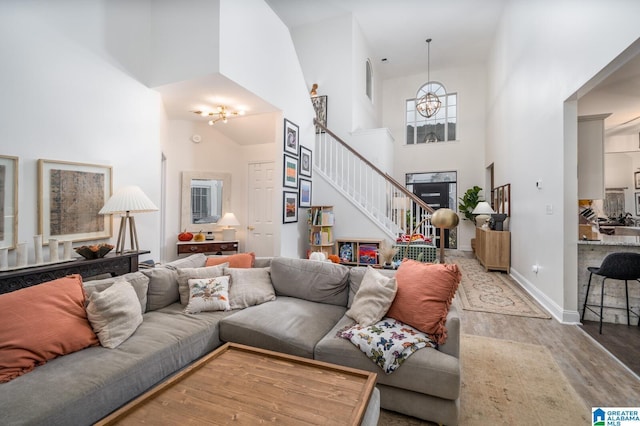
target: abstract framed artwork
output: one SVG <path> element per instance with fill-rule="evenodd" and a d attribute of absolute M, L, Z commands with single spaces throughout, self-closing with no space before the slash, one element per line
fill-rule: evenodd
<path fill-rule="evenodd" d="M 300 178 L 299 181 L 300 188 L 299 189 L 299 208 L 307 208 L 311 207 L 312 203 L 312 181 L 304 178 Z"/>
<path fill-rule="evenodd" d="M 283 176 L 283 187 L 296 188 L 297 190 L 298 184 L 298 163 L 297 159 L 287 154 L 284 154 L 283 165 L 284 165 Z"/>
<path fill-rule="evenodd" d="M 47 160 L 39 159 L 38 164 L 38 232 L 42 235 L 45 242 L 52 238 L 76 241 L 83 241 L 110 238 L 112 234 L 112 215 L 103 215 L 97 214 L 110 198 L 112 193 L 112 166 Z"/>
<path fill-rule="evenodd" d="M 299 175 L 304 176 L 311 178 L 312 174 L 312 152 L 310 149 L 300 145 L 299 166 Z"/>
<path fill-rule="evenodd" d="M 290 191 L 283 191 L 283 223 L 293 223 L 298 221 L 298 193 Z"/>
<path fill-rule="evenodd" d="M 18 219 L 18 158 L 9 156 L 0 156 L 0 248 L 15 248 L 17 243 Z"/>
<path fill-rule="evenodd" d="M 327 126 L 327 105 L 328 99 L 326 95 L 320 96 L 315 96 L 311 98 L 312 102 L 316 115 L 316 120 L 325 127 Z M 316 133 L 324 133 L 324 131 L 318 126 L 316 126 Z"/>
<path fill-rule="evenodd" d="M 296 156 L 298 155 L 299 137 L 299 127 L 291 121 L 284 119 L 284 151 Z"/>

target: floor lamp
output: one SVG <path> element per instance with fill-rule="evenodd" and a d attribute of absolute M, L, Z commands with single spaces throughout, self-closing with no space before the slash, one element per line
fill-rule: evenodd
<path fill-rule="evenodd" d="M 138 213 L 155 211 L 159 210 L 138 186 L 127 186 L 116 192 L 107 202 L 98 213 L 103 215 L 110 214 L 124 214 L 121 218 L 121 220 L 116 247 L 116 253 L 122 254 L 124 251 L 126 236 L 126 228 L 128 223 L 130 230 L 131 251 L 139 251 L 139 247 L 134 217 L 130 213 Z"/>

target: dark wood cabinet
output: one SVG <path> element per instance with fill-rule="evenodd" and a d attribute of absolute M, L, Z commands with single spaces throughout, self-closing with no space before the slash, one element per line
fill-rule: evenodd
<path fill-rule="evenodd" d="M 177 251 L 178 255 L 183 254 L 207 253 L 214 254 L 223 254 L 223 252 L 238 252 L 238 241 L 209 241 L 199 242 L 190 241 L 186 242 L 177 242 Z"/>

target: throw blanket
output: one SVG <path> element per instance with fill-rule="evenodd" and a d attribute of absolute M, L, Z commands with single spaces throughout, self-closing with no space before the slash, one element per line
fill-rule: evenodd
<path fill-rule="evenodd" d="M 425 334 L 414 328 L 392 318 L 384 317 L 381 321 L 367 328 L 356 324 L 338 332 L 338 336 L 349 340 L 356 346 L 387 374 L 394 372 L 411 354 L 424 347 L 432 347 L 437 348 L 437 344 Z"/>

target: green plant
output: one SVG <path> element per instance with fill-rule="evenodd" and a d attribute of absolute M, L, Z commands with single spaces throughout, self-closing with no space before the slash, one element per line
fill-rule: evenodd
<path fill-rule="evenodd" d="M 479 194 L 482 190 L 482 188 L 478 186 L 473 186 L 472 188 L 468 189 L 465 193 L 463 197 L 459 198 L 460 202 L 458 206 L 460 213 L 464 214 L 465 218 L 473 222 L 475 218 L 472 212 L 478 203 L 479 202 L 484 200 L 480 200 Z"/>

